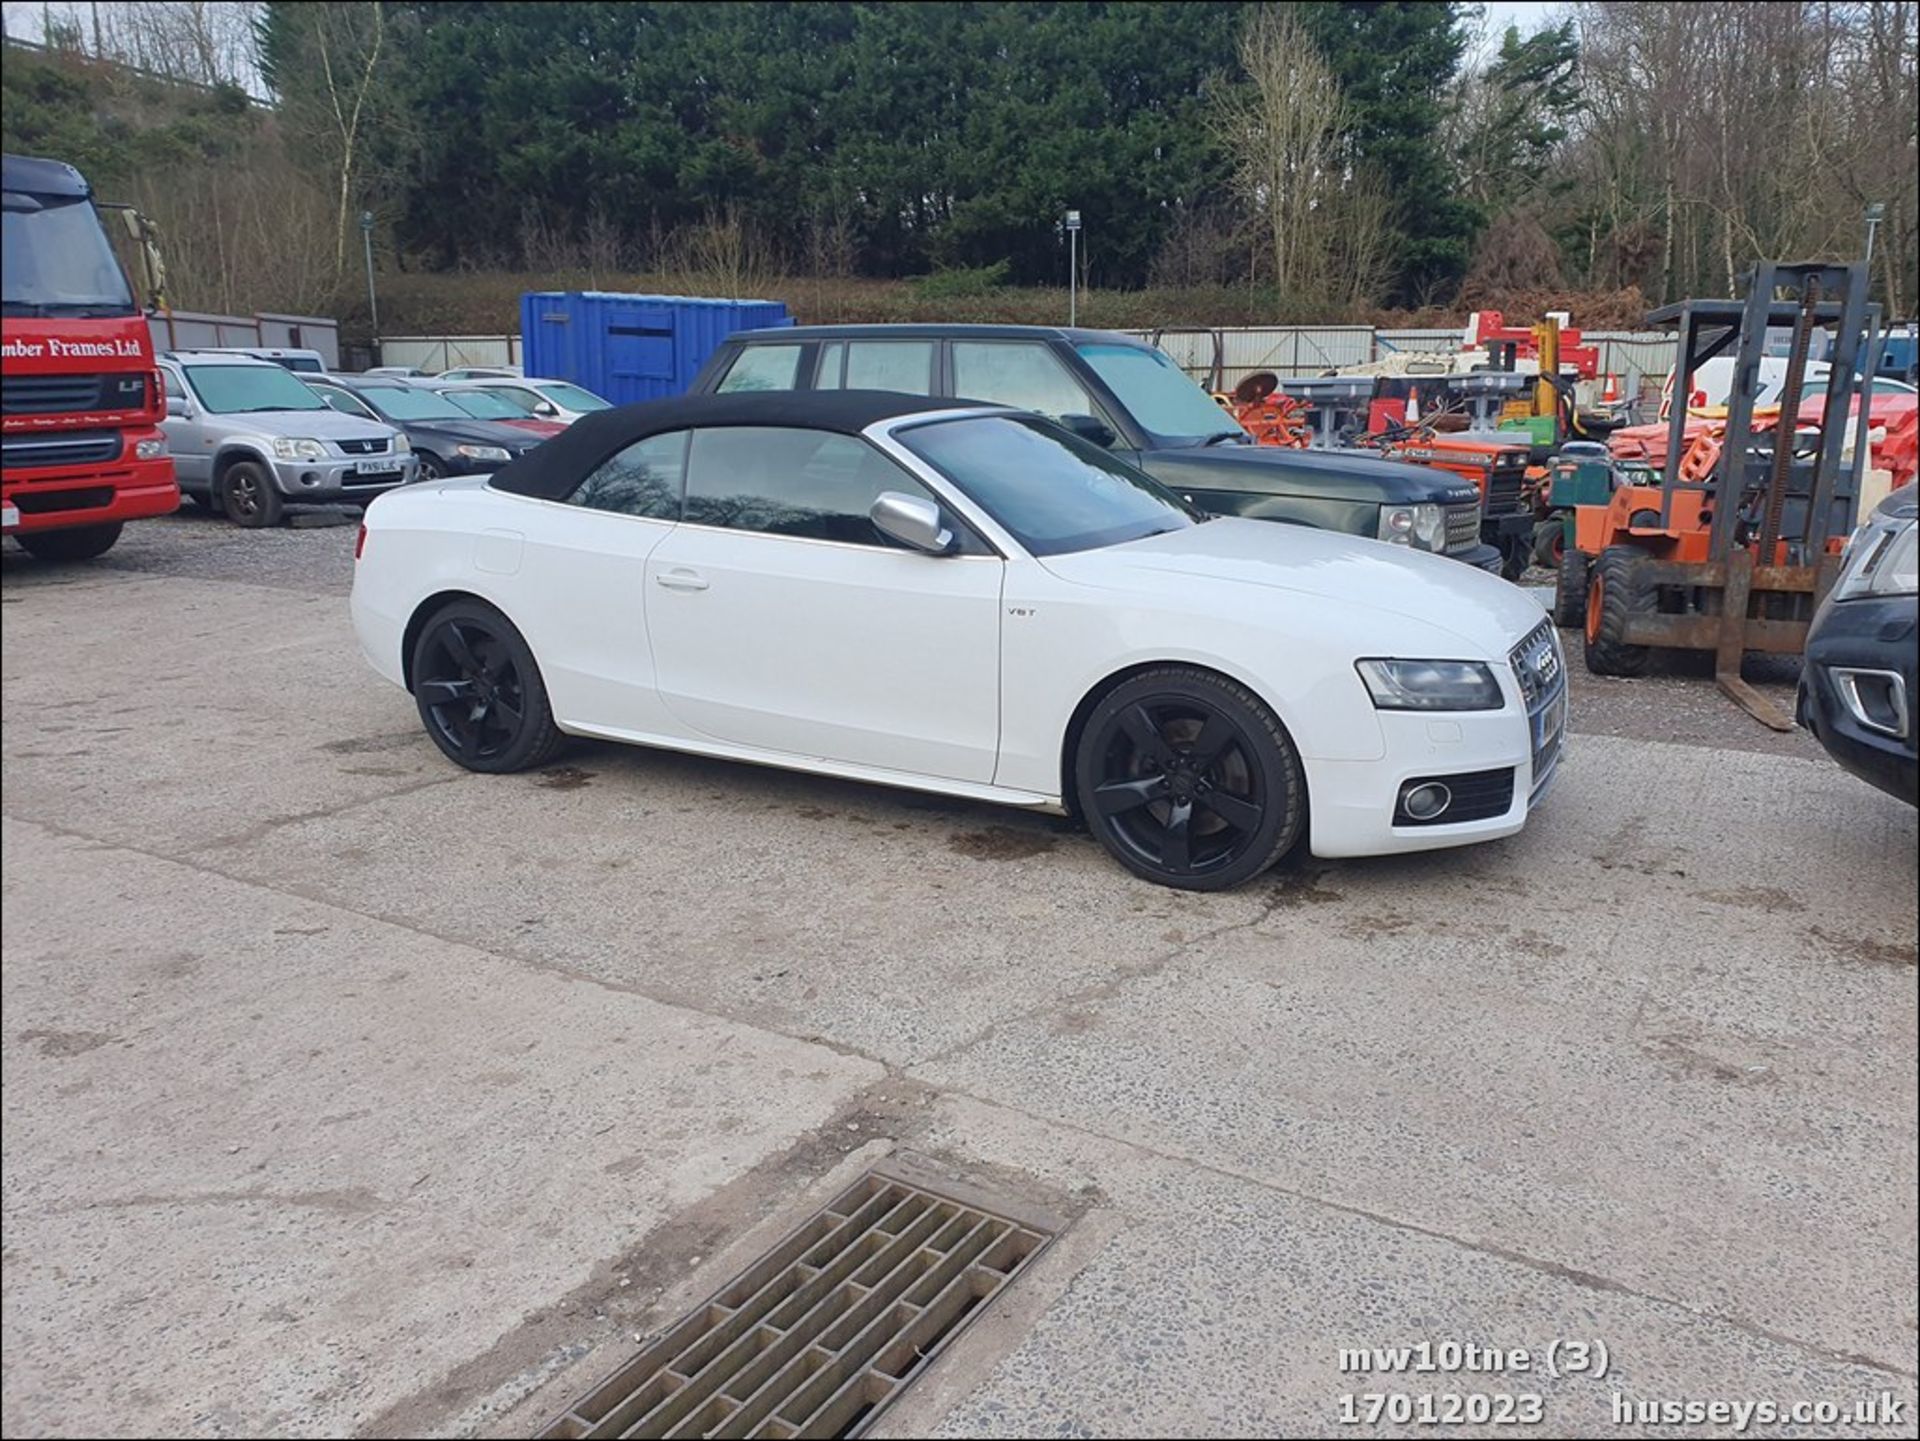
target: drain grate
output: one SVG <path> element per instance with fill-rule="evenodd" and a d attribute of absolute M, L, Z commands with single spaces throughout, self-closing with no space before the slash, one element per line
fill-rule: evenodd
<path fill-rule="evenodd" d="M 976 1313 L 1008 1284 L 1060 1229 L 1060 1223 L 898 1164 L 865 1176 L 542 1429 L 542 1437 L 704 1437 L 821 1438 L 858 1436 Z"/>

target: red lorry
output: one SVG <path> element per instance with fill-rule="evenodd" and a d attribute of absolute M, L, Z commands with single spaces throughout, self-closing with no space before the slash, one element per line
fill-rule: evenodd
<path fill-rule="evenodd" d="M 57 560 L 85 559 L 104 553 L 118 540 L 124 521 L 174 512 L 180 497 L 164 433 L 165 397 L 147 321 L 107 238 L 86 180 L 70 166 L 53 160 L 6 155 L 0 162 L 0 191 L 4 191 L 0 261 L 0 526 L 34 556 Z"/>

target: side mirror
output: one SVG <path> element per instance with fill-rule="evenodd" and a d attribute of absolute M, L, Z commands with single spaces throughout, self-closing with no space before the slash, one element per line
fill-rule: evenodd
<path fill-rule="evenodd" d="M 1092 415 L 1082 414 L 1071 414 L 1060 417 L 1059 423 L 1071 433 L 1101 448 L 1110 448 L 1117 439 L 1115 432 L 1107 425 Z"/>
<path fill-rule="evenodd" d="M 559 414 L 558 408 L 551 402 L 543 400 L 537 403 L 534 409 L 534 414 L 541 417 L 554 418 Z"/>
<path fill-rule="evenodd" d="M 166 402 L 166 413 L 171 418 L 186 418 L 190 415 L 185 398 L 178 396 L 168 396 Z"/>
<path fill-rule="evenodd" d="M 892 491 L 880 493 L 871 506 L 870 519 L 881 532 L 911 548 L 932 555 L 944 555 L 953 548 L 954 533 L 942 526 L 938 505 L 926 499 Z"/>

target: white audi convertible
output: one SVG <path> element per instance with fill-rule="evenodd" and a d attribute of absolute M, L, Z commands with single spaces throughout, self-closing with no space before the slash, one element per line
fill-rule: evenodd
<path fill-rule="evenodd" d="M 1257 875 L 1300 841 L 1327 858 L 1430 849 L 1519 831 L 1555 772 L 1565 721 L 1565 675 L 1557 638 L 1538 603 L 1501 579 L 1402 546 L 1266 522 L 1204 516 L 1104 449 L 1025 411 L 875 392 L 734 393 L 636 405 L 591 415 L 491 476 L 405 486 L 372 503 L 359 539 L 351 611 L 373 667 L 412 694 L 427 732 L 449 759 L 476 772 L 509 772 L 548 762 L 569 735 L 604 738 L 1078 815 L 1124 866 L 1155 882 L 1189 889 L 1224 889 Z"/>

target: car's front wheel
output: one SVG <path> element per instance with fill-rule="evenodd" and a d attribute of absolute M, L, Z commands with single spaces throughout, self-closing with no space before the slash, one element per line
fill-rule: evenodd
<path fill-rule="evenodd" d="M 233 523 L 245 528 L 270 528 L 280 524 L 284 516 L 284 504 L 264 466 L 254 461 L 236 461 L 227 468 L 218 484 L 223 511 Z"/>
<path fill-rule="evenodd" d="M 495 608 L 480 601 L 454 601 L 438 610 L 421 630 L 414 649 L 411 676 L 418 709 L 430 737 L 448 757 L 469 770 L 491 773 L 512 772 L 544 764 L 558 752 L 566 739 L 555 723 L 534 655 L 516 628 Z"/>
<path fill-rule="evenodd" d="M 1112 855 L 1134 873 L 1162 885 L 1191 890 L 1225 890 L 1249 880 L 1276 862 L 1299 838 L 1306 818 L 1305 783 L 1296 750 L 1278 719 L 1258 697 L 1234 680 L 1191 666 L 1164 666 L 1130 677 L 1100 701 L 1085 721 L 1075 758 L 1076 793 L 1082 817 Z"/>

